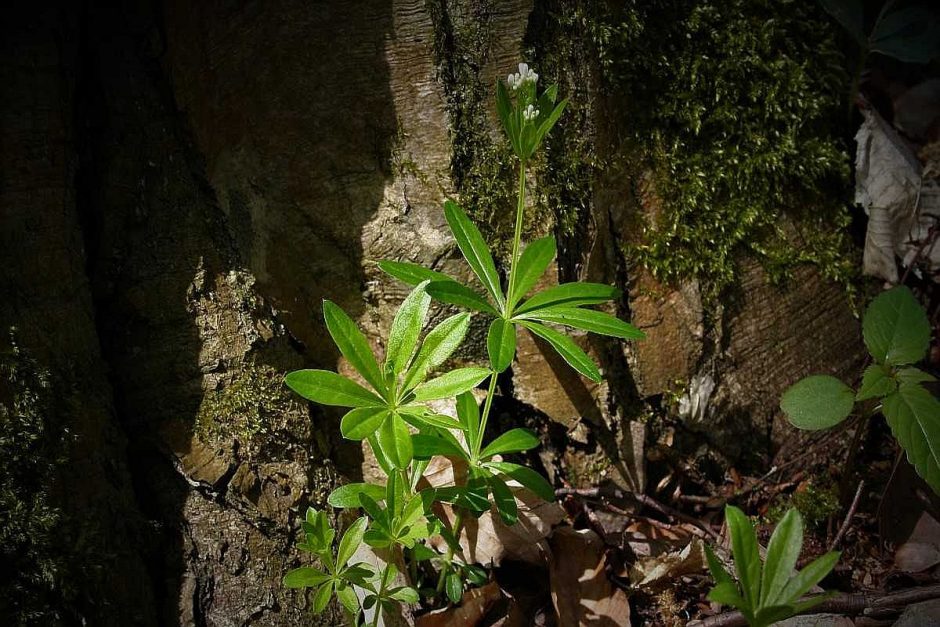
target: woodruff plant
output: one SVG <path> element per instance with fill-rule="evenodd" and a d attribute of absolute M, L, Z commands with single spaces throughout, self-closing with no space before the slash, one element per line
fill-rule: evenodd
<path fill-rule="evenodd" d="M 815 375 L 803 379 L 787 389 L 781 400 L 781 407 L 792 424 L 800 429 L 817 430 L 833 427 L 847 418 L 853 411 L 857 403 L 868 403 L 864 413 L 869 415 L 880 409 L 912 465 L 936 493 L 940 494 L 940 401 L 921 384 L 935 378 L 913 366 L 926 356 L 929 347 L 931 328 L 925 312 L 907 286 L 897 286 L 879 295 L 871 302 L 863 318 L 863 337 L 873 362 L 864 372 L 860 387 L 857 392 L 833 376 Z"/>
<path fill-rule="evenodd" d="M 484 290 L 480 291 L 443 274 L 409 262 L 383 261 L 379 265 L 388 275 L 415 287 L 396 312 L 386 344 L 384 359 L 377 359 L 356 323 L 335 304 L 325 300 L 323 308 L 326 327 L 344 357 L 369 387 L 329 370 L 301 370 L 286 375 L 286 384 L 301 396 L 316 403 L 350 408 L 339 425 L 344 438 L 367 440 L 388 480 L 384 486 L 361 483 L 343 485 L 328 497 L 332 507 L 360 509 L 365 513 L 345 533 L 334 558 L 332 546 L 335 534 L 328 526 L 325 513 L 310 509 L 303 527 L 306 541 L 299 548 L 315 553 L 325 570 L 307 566 L 293 570 L 283 580 L 288 587 L 315 588 L 313 610 L 322 611 L 333 592 L 358 622 L 361 611 L 373 608 L 373 625 L 397 603 L 417 603 L 420 591 L 459 602 L 465 582 L 485 583 L 487 573 L 479 566 L 456 561 L 465 516 L 480 516 L 493 506 L 507 525 L 517 522 L 517 505 L 506 480 L 514 480 L 546 500 L 553 500 L 553 488 L 540 474 L 522 465 L 502 461 L 501 455 L 529 450 L 539 445 L 538 437 L 528 429 L 514 428 L 487 441 L 487 425 L 499 374 L 508 368 L 516 353 L 516 333 L 519 326 L 542 338 L 582 375 L 599 382 L 602 375 L 593 361 L 571 338 L 548 325 L 560 325 L 627 340 L 644 338 L 643 332 L 614 316 L 587 307 L 616 299 L 620 291 L 609 285 L 581 282 L 564 283 L 533 294 L 529 293 L 556 256 L 555 238 L 545 237 L 521 247 L 526 191 L 526 168 L 547 133 L 563 114 L 567 100 L 557 101 L 557 85 L 537 93 L 537 74 L 521 63 L 518 71 L 496 85 L 497 111 L 519 165 L 514 237 L 505 288 L 490 251 L 478 229 L 454 200 L 445 202 L 444 214 L 460 251 Z M 433 375 L 463 341 L 472 314 L 491 317 L 487 339 L 488 366 L 459 368 Z M 465 479 L 454 485 L 419 490 L 419 482 L 430 460 L 437 455 L 462 461 L 468 468 Z M 381 573 L 364 563 L 349 564 L 354 547 L 361 542 L 392 553 Z M 467 310 L 449 317 L 421 337 L 432 299 Z M 450 528 L 433 513 L 435 502 L 452 503 L 456 514 Z M 436 412 L 427 403 L 455 398 L 457 419 Z M 393 587 L 398 557 L 409 566 L 410 585 Z M 437 585 L 426 586 L 417 562 L 436 566 Z M 439 534 L 449 547 L 444 556 L 431 549 L 427 541 Z M 481 409 L 470 390 L 486 381 L 486 395 Z"/>

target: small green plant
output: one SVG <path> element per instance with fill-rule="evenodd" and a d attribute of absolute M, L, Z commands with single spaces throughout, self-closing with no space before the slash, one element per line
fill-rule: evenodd
<path fill-rule="evenodd" d="M 779 522 L 770 539 L 765 560 L 761 561 L 756 533 L 746 515 L 733 505 L 725 509 L 726 521 L 732 544 L 732 554 L 737 583 L 710 548 L 706 546 L 706 555 L 709 569 L 716 583 L 708 596 L 709 600 L 736 608 L 742 613 L 751 627 L 765 627 L 805 611 L 824 601 L 827 597 L 822 595 L 803 600 L 803 596 L 826 576 L 834 567 L 841 555 L 837 552 L 830 552 L 816 559 L 799 572 L 794 571 L 801 551 L 803 538 L 803 526 L 801 516 L 796 509 L 790 509 Z"/>
<path fill-rule="evenodd" d="M 383 261 L 380 266 L 387 274 L 415 287 L 396 312 L 381 360 L 374 355 L 364 334 L 341 308 L 329 301 L 323 302 L 324 320 L 332 339 L 365 384 L 326 370 L 302 370 L 288 374 L 284 382 L 301 396 L 316 403 L 349 408 L 339 425 L 344 438 L 367 441 L 387 479 L 385 486 L 362 483 L 342 485 L 327 498 L 332 507 L 360 509 L 366 513 L 344 535 L 334 559 L 332 549 L 334 535 L 323 512 L 310 511 L 303 525 L 306 541 L 300 546 L 318 557 L 326 570 L 306 566 L 289 572 L 284 581 L 289 587 L 315 588 L 313 610 L 322 612 L 333 593 L 358 622 L 361 610 L 372 611 L 373 624 L 398 603 L 418 603 L 420 590 L 434 597 L 459 602 L 466 582 L 480 584 L 487 580 L 485 569 L 456 559 L 465 516 L 479 516 L 493 507 L 507 524 L 515 524 L 519 512 L 508 481 L 512 479 L 546 500 L 553 500 L 554 489 L 539 473 L 522 465 L 507 462 L 498 456 L 530 450 L 540 444 L 537 435 L 525 429 L 513 429 L 488 440 L 486 428 L 499 376 L 515 358 L 517 328 L 523 328 L 546 341 L 577 371 L 596 382 L 602 380 L 598 366 L 572 339 L 548 325 L 560 325 L 623 339 L 641 339 L 643 332 L 612 315 L 587 307 L 616 299 L 620 291 L 606 284 L 571 282 L 529 294 L 556 256 L 555 238 L 545 237 L 522 247 L 527 164 L 565 109 L 566 101 L 557 102 L 557 85 L 537 94 L 537 75 L 523 63 L 517 72 L 497 84 L 497 111 L 519 164 L 518 195 L 513 244 L 505 289 L 489 247 L 464 210 L 451 199 L 444 204 L 445 217 L 460 251 L 483 288 L 482 292 L 439 272 L 409 262 Z M 431 376 L 462 343 L 473 313 L 491 317 L 487 339 L 488 367 L 465 366 Z M 454 485 L 419 489 L 419 483 L 431 459 L 437 455 L 459 460 L 467 466 L 466 479 L 456 477 Z M 379 573 L 365 563 L 349 563 L 360 541 L 385 553 L 388 565 Z M 468 310 L 451 316 L 422 336 L 432 299 Z M 432 410 L 428 402 L 455 399 L 457 419 Z M 450 527 L 436 516 L 434 503 L 451 503 L 456 514 Z M 391 587 L 400 575 L 393 563 L 406 563 L 410 585 Z M 433 550 L 426 541 L 440 535 L 449 549 L 442 555 Z M 471 390 L 488 380 L 482 411 Z M 418 568 L 419 561 L 437 575 L 437 585 L 424 585 L 427 568 Z"/>
<path fill-rule="evenodd" d="M 857 403 L 867 403 L 867 414 L 880 410 L 914 468 L 936 492 L 940 495 L 940 403 L 921 383 L 934 380 L 932 376 L 912 366 L 925 358 L 929 346 L 931 330 L 925 311 L 907 287 L 897 286 L 881 294 L 872 301 L 863 317 L 863 337 L 873 362 L 864 372 L 860 386 L 857 392 L 833 376 L 815 375 L 802 379 L 787 390 L 781 400 L 781 407 L 792 424 L 800 429 L 817 430 L 833 427 L 847 418 L 853 411 Z"/>

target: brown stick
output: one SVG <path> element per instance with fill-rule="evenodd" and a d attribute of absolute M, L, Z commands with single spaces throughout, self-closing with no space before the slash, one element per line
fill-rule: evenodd
<path fill-rule="evenodd" d="M 865 484 L 865 480 L 861 480 L 858 486 L 847 514 L 837 534 L 828 548 L 829 551 L 833 551 L 840 543 L 849 527 L 858 507 Z"/>
<path fill-rule="evenodd" d="M 918 602 L 940 598 L 940 585 L 920 587 L 887 594 L 843 594 L 832 598 L 802 613 L 805 614 L 831 613 L 852 616 L 871 613 L 878 610 L 899 609 Z M 735 611 L 708 617 L 704 619 L 688 623 L 687 627 L 746 627 L 747 622 L 740 612 Z M 813 596 L 803 598 L 807 601 Z"/>
<path fill-rule="evenodd" d="M 710 537 L 718 539 L 718 534 L 708 527 L 705 523 L 657 501 L 647 495 L 624 491 L 618 488 L 609 486 L 589 488 L 560 488 L 555 491 L 556 497 L 572 496 L 593 499 L 613 498 L 623 500 L 630 500 L 654 510 L 665 516 L 683 521 L 693 525 L 707 533 Z"/>

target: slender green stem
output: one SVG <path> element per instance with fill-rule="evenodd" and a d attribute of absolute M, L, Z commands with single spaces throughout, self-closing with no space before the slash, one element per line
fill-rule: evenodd
<path fill-rule="evenodd" d="M 525 181 L 526 161 L 520 161 L 518 187 L 518 198 L 509 279 L 506 308 L 504 312 L 505 317 L 509 318 L 512 314 L 514 291 L 515 287 L 525 203 L 526 186 Z M 479 455 L 496 387 L 497 372 L 491 372 L 490 381 L 481 419 L 480 427 L 476 442 L 471 443 L 474 459 Z"/>
<path fill-rule="evenodd" d="M 512 312 L 517 269 L 525 202 L 525 195 L 526 191 L 525 180 L 526 163 L 521 160 L 519 169 L 518 196 L 515 226 L 507 296 L 506 317 L 511 316 Z"/>
<path fill-rule="evenodd" d="M 472 446 L 473 459 L 476 460 L 479 456 L 486 429 L 487 423 L 496 389 L 497 374 L 494 370 L 490 375 L 490 379 L 486 397 L 482 413 L 479 430 L 475 442 L 471 444 Z"/>
<path fill-rule="evenodd" d="M 439 594 L 443 591 L 447 573 L 452 562 L 455 551 L 453 546 L 448 543 L 448 547 L 445 555 L 445 559 L 441 569 L 435 591 Z M 455 515 L 453 529 L 453 535 L 458 546 L 463 525 L 463 513 L 460 509 L 455 509 Z"/>

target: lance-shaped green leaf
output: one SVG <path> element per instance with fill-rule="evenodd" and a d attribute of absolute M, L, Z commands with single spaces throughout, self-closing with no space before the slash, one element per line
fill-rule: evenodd
<path fill-rule="evenodd" d="M 394 319 L 390 331 L 386 354 L 386 366 L 391 367 L 394 373 L 401 374 L 413 356 L 421 330 L 424 325 L 431 299 L 425 290 L 427 283 L 422 282 L 405 298 Z"/>
<path fill-rule="evenodd" d="M 454 279 L 443 273 L 429 269 L 423 266 L 409 262 L 402 262 L 387 260 L 377 263 L 381 269 L 392 277 L 396 278 L 409 285 L 416 286 L 424 281 L 433 282 L 439 281 L 448 282 L 454 282 Z"/>
<path fill-rule="evenodd" d="M 490 371 L 484 368 L 474 367 L 467 367 L 454 370 L 417 386 L 413 391 L 415 401 L 421 402 L 454 397 L 475 387 L 489 375 Z"/>
<path fill-rule="evenodd" d="M 522 465 L 506 462 L 499 462 L 491 461 L 484 463 L 484 466 L 490 469 L 505 475 L 513 479 L 525 487 L 544 500 L 549 502 L 554 501 L 554 490 L 545 478 L 535 471 Z"/>
<path fill-rule="evenodd" d="M 360 504 L 364 511 L 372 518 L 374 526 L 383 529 L 387 529 L 389 522 L 389 514 L 387 510 L 380 507 L 376 499 L 365 493 L 360 493 Z"/>
<path fill-rule="evenodd" d="M 452 440 L 439 435 L 423 434 L 417 434 L 412 436 L 414 449 L 414 456 L 418 459 L 429 459 L 437 455 L 454 458 L 463 459 L 469 459 L 465 450 Z"/>
<path fill-rule="evenodd" d="M 741 597 L 739 588 L 732 582 L 720 582 L 713 588 L 709 592 L 707 596 L 708 600 L 713 602 L 738 608 L 745 616 L 749 624 L 754 624 L 754 616 L 747 607 L 746 601 Z"/>
<path fill-rule="evenodd" d="M 783 394 L 780 405 L 790 422 L 799 429 L 816 430 L 829 428 L 843 421 L 852 411 L 855 401 L 855 394 L 849 387 L 834 377 L 823 375 L 815 375 L 803 379 L 792 386 Z"/>
<path fill-rule="evenodd" d="M 545 322 L 551 322 L 603 335 L 631 340 L 642 339 L 646 337 L 644 333 L 635 327 L 609 314 L 594 310 L 571 307 L 554 307 L 545 309 L 540 309 L 524 315 L 528 318 L 533 318 Z"/>
<path fill-rule="evenodd" d="M 754 530 L 744 513 L 739 509 L 733 506 L 727 506 L 725 510 L 726 514 L 726 520 L 731 537 L 733 557 L 738 578 L 744 593 L 744 599 L 751 608 L 757 608 L 759 604 L 761 581 L 761 562 L 756 535 Z"/>
<path fill-rule="evenodd" d="M 889 365 L 902 365 L 915 363 L 923 358 L 929 345 L 930 335 L 930 326 L 923 308 L 908 288 L 904 286 L 898 286 L 881 294 L 872 301 L 863 317 L 863 334 L 866 345 L 877 362 Z"/>
<path fill-rule="evenodd" d="M 514 358 L 516 349 L 516 330 L 514 324 L 502 318 L 495 318 L 489 328 L 487 340 L 487 348 L 491 366 L 495 372 L 502 372 L 508 368 Z"/>
<path fill-rule="evenodd" d="M 407 422 L 419 429 L 423 429 L 427 427 L 436 427 L 446 429 L 462 429 L 463 425 L 457 420 L 449 416 L 435 413 L 424 407 L 418 406 L 402 406 L 397 410 Z"/>
<path fill-rule="evenodd" d="M 311 401 L 324 405 L 348 407 L 370 407 L 383 406 L 385 401 L 358 384 L 334 372 L 323 370 L 299 370 L 287 374 L 285 378 L 286 385 L 303 397 Z"/>
<path fill-rule="evenodd" d="M 931 487 L 935 493 L 940 494 L 940 401 L 919 384 L 902 383 L 896 392 L 886 397 L 883 402 L 883 412 L 893 433 L 905 451 L 908 459 L 918 473 Z"/>
<path fill-rule="evenodd" d="M 428 333 L 407 373 L 403 386 L 404 390 L 409 390 L 423 380 L 429 372 L 444 362 L 460 344 L 465 336 L 469 325 L 470 315 L 466 313 L 460 313 L 446 319 Z"/>
<path fill-rule="evenodd" d="M 461 422 L 463 430 L 467 433 L 467 440 L 468 444 L 472 450 L 478 450 L 481 417 L 478 403 L 471 392 L 467 391 L 457 396 L 456 403 L 456 408 L 458 419 Z"/>
<path fill-rule="evenodd" d="M 335 593 L 338 599 L 341 603 L 351 614 L 356 615 L 359 611 L 359 600 L 352 586 L 345 582 L 341 581 L 336 583 L 335 588 Z"/>
<path fill-rule="evenodd" d="M 328 604 L 334 587 L 332 581 L 320 586 L 314 594 L 312 606 L 312 610 L 315 615 L 323 612 Z"/>
<path fill-rule="evenodd" d="M 283 585 L 288 588 L 298 588 L 315 587 L 331 579 L 330 575 L 312 567 L 301 567 L 292 570 L 283 577 Z"/>
<path fill-rule="evenodd" d="M 802 546 L 803 538 L 802 518 L 796 508 L 789 510 L 780 521 L 773 533 L 768 546 L 762 576 L 760 599 L 761 606 L 767 607 L 787 603 L 788 599 L 783 599 L 781 595 L 797 563 Z"/>
<path fill-rule="evenodd" d="M 379 447 L 393 467 L 400 470 L 407 467 L 413 456 L 413 450 L 411 436 L 407 425 L 399 415 L 392 413 L 383 423 L 376 433 L 377 441 Z"/>
<path fill-rule="evenodd" d="M 491 315 L 498 315 L 497 311 L 483 296 L 472 289 L 454 281 L 437 281 L 429 284 L 426 290 L 431 297 L 443 303 L 456 305 Z"/>
<path fill-rule="evenodd" d="M 485 448 L 480 455 L 480 459 L 487 459 L 495 455 L 525 451 L 537 447 L 540 442 L 537 436 L 531 430 L 520 428 L 516 428 L 500 435 L 488 445 Z"/>
<path fill-rule="evenodd" d="M 337 305 L 326 299 L 323 303 L 324 319 L 329 332 L 340 351 L 347 360 L 371 386 L 381 394 L 386 390 L 383 376 L 366 338 L 352 319 Z"/>
<path fill-rule="evenodd" d="M 305 519 L 302 523 L 302 528 L 306 536 L 309 547 L 313 552 L 320 553 L 328 552 L 332 549 L 332 544 L 335 534 L 334 530 L 330 527 L 328 519 L 325 512 L 308 507 L 306 514 Z"/>
<path fill-rule="evenodd" d="M 375 433 L 388 416 L 389 414 L 388 410 L 383 407 L 368 407 L 364 408 L 358 408 L 349 412 L 342 418 L 340 427 L 343 437 L 353 440 L 361 440 L 366 438 Z"/>
<path fill-rule="evenodd" d="M 408 605 L 415 604 L 420 601 L 419 593 L 414 588 L 408 587 L 397 587 L 389 590 L 388 593 L 389 597 L 393 599 Z"/>
<path fill-rule="evenodd" d="M 482 236 L 479 231 L 460 206 L 448 199 L 445 203 L 445 217 L 460 249 L 466 260 L 496 303 L 502 306 L 503 302 L 502 292 L 498 274 L 490 252 Z"/>
<path fill-rule="evenodd" d="M 385 487 L 378 485 L 366 483 L 350 483 L 341 486 L 332 491 L 328 497 L 327 501 L 333 508 L 357 508 L 361 507 L 360 494 L 366 494 L 375 500 L 383 499 L 385 494 Z"/>
<path fill-rule="evenodd" d="M 860 401 L 887 396 L 897 389 L 897 383 L 892 375 L 890 368 L 880 364 L 871 364 L 864 372 L 860 388 L 856 396 L 856 401 Z"/>
<path fill-rule="evenodd" d="M 557 285 L 537 293 L 522 303 L 515 313 L 520 314 L 540 309 L 559 306 L 567 306 L 571 307 L 604 303 L 616 299 L 620 293 L 616 287 L 603 284 L 583 282 L 572 282 Z"/>
<path fill-rule="evenodd" d="M 387 476 L 391 476 L 395 471 L 395 467 L 387 453 L 380 445 L 378 439 L 378 431 L 367 438 L 367 439 L 380 467 Z"/>
<path fill-rule="evenodd" d="M 791 578 L 780 595 L 780 599 L 785 600 L 789 603 L 793 604 L 823 579 L 835 566 L 840 556 L 840 552 L 829 552 L 816 559 Z"/>
<path fill-rule="evenodd" d="M 587 354 L 570 338 L 561 333 L 540 324 L 529 321 L 522 321 L 520 324 L 550 344 L 568 364 L 583 375 L 596 382 L 600 382 L 602 378 L 599 369 Z"/>
<path fill-rule="evenodd" d="M 549 236 L 537 240 L 529 244 L 523 251 L 519 259 L 513 289 L 513 293 L 510 297 L 510 306 L 514 307 L 519 301 L 535 284 L 549 266 L 556 253 L 556 243 L 553 237 Z"/>
<path fill-rule="evenodd" d="M 337 552 L 336 564 L 337 568 L 342 568 L 349 560 L 362 542 L 363 536 L 368 525 L 368 519 L 364 517 L 360 517 L 346 530 L 339 544 Z"/>
<path fill-rule="evenodd" d="M 533 153 L 545 136 L 560 118 L 566 107 L 568 100 L 564 99 L 552 108 L 549 114 L 539 121 L 534 140 Z"/>
<path fill-rule="evenodd" d="M 734 586 L 734 580 L 728 571 L 727 571 L 710 546 L 706 545 L 704 546 L 707 564 L 710 572 L 717 584 L 730 583 Z"/>
<path fill-rule="evenodd" d="M 498 477 L 490 475 L 487 480 L 493 495 L 497 511 L 504 522 L 509 525 L 514 525 L 518 519 L 518 509 L 513 494 L 506 484 Z"/>
<path fill-rule="evenodd" d="M 442 502 L 452 503 L 460 507 L 463 507 L 472 512 L 479 513 L 487 511 L 490 506 L 487 496 L 488 494 L 485 483 L 482 485 L 477 484 L 464 486 L 451 486 L 433 489 L 434 500 Z"/>

